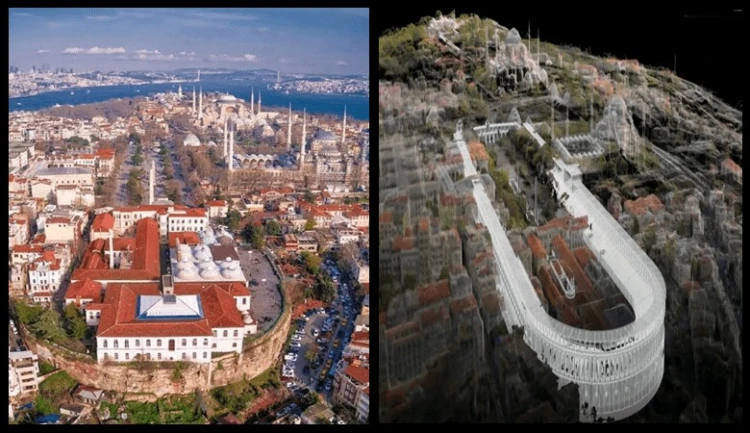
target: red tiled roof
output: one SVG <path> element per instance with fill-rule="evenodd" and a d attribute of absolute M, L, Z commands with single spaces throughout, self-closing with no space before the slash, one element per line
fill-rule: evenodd
<path fill-rule="evenodd" d="M 443 305 L 436 305 L 431 308 L 426 309 L 421 313 L 420 318 L 421 323 L 424 328 L 428 327 L 440 322 L 445 323 L 449 322 L 449 317 L 447 308 Z"/>
<path fill-rule="evenodd" d="M 110 213 L 102 213 L 95 217 L 92 223 L 92 232 L 107 232 L 114 227 L 114 216 Z"/>
<path fill-rule="evenodd" d="M 50 217 L 50 218 L 46 220 L 46 224 L 53 223 L 61 223 L 70 224 L 71 220 L 69 217 L 63 217 L 59 216 L 57 217 Z"/>
<path fill-rule="evenodd" d="M 98 300 L 101 295 L 102 285 L 95 281 L 88 279 L 87 280 L 74 282 L 69 285 L 65 295 L 65 300 L 72 299 L 72 300 L 85 299 Z"/>
<path fill-rule="evenodd" d="M 624 203 L 624 209 L 630 214 L 638 216 L 638 215 L 642 215 L 648 210 L 655 214 L 664 211 L 664 206 L 660 200 L 653 194 L 648 195 L 650 196 L 639 198 L 635 200 L 626 200 Z"/>
<path fill-rule="evenodd" d="M 91 243 L 84 256 L 81 267 L 72 272 L 71 281 L 90 279 L 100 281 L 144 280 L 159 281 L 161 275 L 160 264 L 159 233 L 158 224 L 154 219 L 143 218 L 136 225 L 136 235 L 132 258 L 132 264 L 130 269 L 111 269 L 103 262 L 104 256 L 98 251 L 106 251 L 104 239 L 99 239 Z"/>
<path fill-rule="evenodd" d="M 222 207 L 227 206 L 227 205 L 226 201 L 222 200 L 212 200 L 207 202 L 206 201 L 206 205 L 210 207 Z"/>
<path fill-rule="evenodd" d="M 34 245 L 24 244 L 22 245 L 14 245 L 12 249 L 13 253 L 36 253 L 41 254 L 45 251 L 41 245 Z"/>
<path fill-rule="evenodd" d="M 349 377 L 353 379 L 357 382 L 361 384 L 369 384 L 370 375 L 369 368 L 360 367 L 358 366 L 350 365 L 345 369 L 345 374 Z"/>
<path fill-rule="evenodd" d="M 448 279 L 444 279 L 421 287 L 418 290 L 419 303 L 422 307 L 450 297 L 451 293 Z"/>
<path fill-rule="evenodd" d="M 461 298 L 452 300 L 450 303 L 451 314 L 455 315 L 462 314 L 471 311 L 477 307 L 476 300 L 472 294 L 469 294 Z"/>
<path fill-rule="evenodd" d="M 212 336 L 212 328 L 239 328 L 244 326 L 241 314 L 237 309 L 234 298 L 225 290 L 215 284 L 204 285 L 200 284 L 185 284 L 175 285 L 174 289 L 175 295 L 199 295 L 204 315 L 203 319 L 191 320 L 167 320 L 155 322 L 146 322 L 136 320 L 137 297 L 144 295 L 160 295 L 159 283 L 136 284 L 110 283 L 107 288 L 101 319 L 97 336 L 106 337 L 133 336 L 175 337 L 186 336 Z"/>
<path fill-rule="evenodd" d="M 414 246 L 414 242 L 413 238 L 399 235 L 394 238 L 392 246 L 394 251 L 400 251 L 412 249 Z"/>
<path fill-rule="evenodd" d="M 193 246 L 197 245 L 201 243 L 200 239 L 197 233 L 193 232 L 169 232 L 168 235 L 168 243 L 170 248 L 174 248 L 176 245 L 176 240 L 179 239 L 180 243 L 188 245 Z"/>
<path fill-rule="evenodd" d="M 534 256 L 540 258 L 544 258 L 547 256 L 547 252 L 541 240 L 537 236 L 532 233 L 528 236 L 527 240 L 530 248 Z"/>

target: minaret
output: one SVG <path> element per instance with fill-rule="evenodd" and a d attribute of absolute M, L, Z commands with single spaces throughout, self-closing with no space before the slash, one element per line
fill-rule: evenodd
<path fill-rule="evenodd" d="M 198 118 L 201 119 L 202 119 L 202 88 L 200 88 L 199 93 L 199 103 Z"/>
<path fill-rule="evenodd" d="M 152 205 L 154 202 L 154 198 L 155 176 L 155 162 L 152 158 L 151 163 L 151 165 L 149 175 L 149 205 Z"/>
<path fill-rule="evenodd" d="M 300 149 L 300 158 L 299 167 L 300 171 L 303 171 L 304 163 L 305 150 L 306 140 L 306 107 L 303 110 L 303 122 L 301 142 Z"/>
<path fill-rule="evenodd" d="M 346 104 L 345 106 L 343 119 L 342 126 L 342 132 L 341 143 L 343 150 L 344 156 L 346 156 L 345 137 L 346 139 Z"/>
<path fill-rule="evenodd" d="M 251 99 L 250 110 L 251 118 L 254 114 L 254 87 L 252 87 L 251 92 Z"/>
<path fill-rule="evenodd" d="M 291 102 L 289 105 L 288 132 L 287 137 L 287 152 L 291 152 L 292 131 L 292 113 Z"/>
<path fill-rule="evenodd" d="M 196 82 L 200 82 L 200 71 L 198 68 L 197 74 L 197 78 Z"/>
<path fill-rule="evenodd" d="M 180 84 L 178 87 L 178 97 L 181 99 L 183 95 L 182 93 L 182 89 Z"/>
<path fill-rule="evenodd" d="M 223 148 L 223 152 L 222 156 L 224 157 L 226 163 L 228 152 L 228 128 L 227 130 L 228 124 L 228 118 L 225 118 L 224 133 Z"/>
<path fill-rule="evenodd" d="M 537 32 L 537 63 L 541 62 L 540 61 L 540 31 L 538 27 Z"/>
<path fill-rule="evenodd" d="M 259 98 L 258 107 L 258 111 L 257 115 L 260 116 L 261 112 L 262 93 L 259 89 Z"/>
<path fill-rule="evenodd" d="M 195 89 L 193 86 L 193 90 L 192 107 L 192 114 L 195 114 L 196 110 L 196 96 Z"/>
<path fill-rule="evenodd" d="M 234 153 L 233 155 L 234 137 L 234 125 L 230 124 L 231 129 L 229 135 L 229 158 L 228 165 L 230 174 L 233 170 L 233 159 Z"/>

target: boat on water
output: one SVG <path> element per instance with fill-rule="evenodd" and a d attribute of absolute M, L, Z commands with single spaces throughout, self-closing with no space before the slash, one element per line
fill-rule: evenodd
<path fill-rule="evenodd" d="M 76 93 L 73 91 L 71 91 L 70 94 L 73 95 Z"/>
<path fill-rule="evenodd" d="M 57 102 L 54 106 L 56 109 L 56 107 L 60 107 L 62 106 L 58 103 Z"/>
<path fill-rule="evenodd" d="M 22 103 L 21 102 L 17 102 L 17 105 L 22 105 Z"/>
<path fill-rule="evenodd" d="M 87 89 L 86 92 L 86 94 L 90 94 L 91 90 L 90 92 L 90 89 Z"/>

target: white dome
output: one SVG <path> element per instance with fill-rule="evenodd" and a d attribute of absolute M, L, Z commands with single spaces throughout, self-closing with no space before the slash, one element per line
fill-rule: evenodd
<path fill-rule="evenodd" d="M 204 261 L 199 263 L 198 267 L 203 270 L 208 269 L 218 269 L 214 262 L 210 261 Z"/>
<path fill-rule="evenodd" d="M 236 102 L 237 100 L 237 98 L 232 95 L 228 94 L 224 95 L 223 95 L 217 100 L 220 102 Z"/>
<path fill-rule="evenodd" d="M 195 270 L 195 265 L 191 262 L 187 261 L 183 261 L 183 262 L 178 263 L 177 267 L 179 271 L 180 270 Z"/>
<path fill-rule="evenodd" d="M 218 277 L 220 275 L 218 269 L 214 268 L 208 268 L 206 269 L 205 269 L 200 272 L 200 276 L 205 279 Z"/>
<path fill-rule="evenodd" d="M 222 271 L 221 274 L 224 278 L 231 279 L 235 278 L 236 277 L 234 271 L 227 269 L 226 269 Z"/>
<path fill-rule="evenodd" d="M 188 133 L 183 142 L 185 146 L 200 146 L 200 140 L 194 134 L 190 133 Z"/>
<path fill-rule="evenodd" d="M 185 270 L 181 270 L 178 274 L 178 278 L 183 279 L 191 280 L 193 279 L 197 279 L 198 275 L 196 273 L 194 269 L 187 269 Z"/>

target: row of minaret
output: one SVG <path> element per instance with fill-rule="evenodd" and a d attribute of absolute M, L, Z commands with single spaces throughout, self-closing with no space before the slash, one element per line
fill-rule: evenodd
<path fill-rule="evenodd" d="M 202 94 L 203 96 L 202 88 L 199 88 L 198 99 L 198 108 L 197 113 L 199 121 L 202 118 L 203 113 L 202 104 Z M 196 115 L 196 96 L 195 87 L 193 87 L 192 106 L 192 113 Z M 254 108 L 254 86 L 251 92 L 251 115 L 255 115 Z M 259 99 L 258 103 L 257 114 L 260 115 L 261 113 L 262 95 L 259 89 Z M 180 85 L 179 92 L 179 96 L 182 97 L 182 91 Z"/>
<path fill-rule="evenodd" d="M 230 124 L 228 119 L 225 119 L 224 132 L 223 151 L 229 171 L 233 172 L 233 167 L 232 163 L 234 154 L 234 137 L 235 127 L 234 122 Z M 306 108 L 303 108 L 302 142 L 300 145 L 300 152 L 299 169 L 302 170 L 304 165 L 306 138 Z M 291 152 L 292 130 L 292 108 L 290 103 L 289 110 L 287 142 L 287 152 Z M 346 128 L 346 106 L 345 106 L 342 127 L 341 145 L 345 146 Z M 366 156 L 365 146 L 362 146 L 361 160 L 364 164 Z"/>

